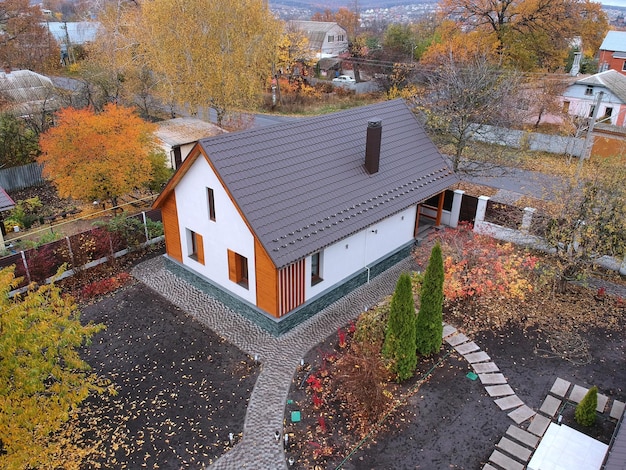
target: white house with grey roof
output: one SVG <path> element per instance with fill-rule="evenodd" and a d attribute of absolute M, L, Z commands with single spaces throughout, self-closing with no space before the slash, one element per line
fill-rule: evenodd
<path fill-rule="evenodd" d="M 459 181 L 403 100 L 393 100 L 327 115 L 297 120 L 293 122 L 221 135 L 200 140 L 153 205 L 162 210 L 166 244 L 166 263 L 171 269 L 274 333 L 282 333 L 409 254 L 426 215 L 431 216 L 431 223 L 441 224 L 445 189 Z M 424 209 L 422 204 L 429 200 L 432 208 Z"/>
<path fill-rule="evenodd" d="M 597 102 L 599 92 L 603 93 L 601 99 L 597 116 L 599 122 L 610 125 L 619 126 L 624 126 L 626 115 L 626 77 L 615 70 L 607 70 L 602 72 L 577 80 L 566 88 L 562 96 L 564 112 L 573 116 L 578 116 L 586 118 L 592 115 Z"/>
<path fill-rule="evenodd" d="M 318 59 L 331 57 L 335 57 L 348 50 L 348 37 L 345 29 L 334 22 L 306 21 L 292 20 L 288 24 L 290 28 L 296 29 L 301 32 L 307 37 L 311 51 L 315 54 Z"/>

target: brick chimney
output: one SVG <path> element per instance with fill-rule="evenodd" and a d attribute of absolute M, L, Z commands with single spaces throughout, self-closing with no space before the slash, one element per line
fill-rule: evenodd
<path fill-rule="evenodd" d="M 382 121 L 379 119 L 373 119 L 368 121 L 366 140 L 365 161 L 365 169 L 370 174 L 374 174 L 378 172 L 379 168 L 380 153 L 382 130 Z"/>

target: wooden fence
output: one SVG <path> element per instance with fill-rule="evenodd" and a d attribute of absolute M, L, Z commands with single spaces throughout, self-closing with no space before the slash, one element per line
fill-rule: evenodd
<path fill-rule="evenodd" d="M 31 164 L 15 167 L 8 168 L 0 170 L 0 186 L 6 191 L 13 191 L 22 189 L 43 184 L 45 181 L 42 175 L 42 170 L 43 166 L 37 163 L 31 163 Z"/>

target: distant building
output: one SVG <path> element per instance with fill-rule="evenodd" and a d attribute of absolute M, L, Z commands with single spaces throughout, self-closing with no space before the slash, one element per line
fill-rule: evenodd
<path fill-rule="evenodd" d="M 605 37 L 600 47 L 599 62 L 599 71 L 614 70 L 622 74 L 626 75 L 626 31 L 609 31 Z"/>
<path fill-rule="evenodd" d="M 580 79 L 569 85 L 563 94 L 563 112 L 570 115 L 586 118 L 592 116 L 599 92 L 604 92 L 599 105 L 598 116 L 598 122 L 615 126 L 624 126 L 626 118 L 626 76 L 614 70 L 607 70 L 596 74 Z"/>
<path fill-rule="evenodd" d="M 187 157 L 197 141 L 204 138 L 218 135 L 226 131 L 215 125 L 196 118 L 186 117 L 181 117 L 163 121 L 158 123 L 155 133 L 161 147 L 164 151 L 167 157 L 167 166 L 176 170 Z"/>
<path fill-rule="evenodd" d="M 39 117 L 43 114 L 50 115 L 60 108 L 56 90 L 51 80 L 47 77 L 28 70 L 12 70 L 7 66 L 0 74 L 0 97 L 3 104 L 3 110 L 19 117 L 31 118 L 35 116 Z"/>
<path fill-rule="evenodd" d="M 289 27 L 302 32 L 307 37 L 311 51 L 315 54 L 318 59 L 331 57 L 335 57 L 348 50 L 348 38 L 346 30 L 334 22 L 300 21 L 293 20 L 289 22 Z"/>

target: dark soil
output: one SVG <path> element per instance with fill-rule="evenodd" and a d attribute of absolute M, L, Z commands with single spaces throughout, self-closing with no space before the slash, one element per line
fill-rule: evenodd
<path fill-rule="evenodd" d="M 480 469 L 486 463 L 496 444 L 514 422 L 489 397 L 480 381 L 468 378 L 469 364 L 446 344 L 438 356 L 424 360 L 419 366 L 415 378 L 404 383 L 393 395 L 401 402 L 378 423 L 373 423 L 364 439 L 351 430 L 352 416 L 336 403 L 327 410 L 313 406 L 311 389 L 304 381 L 307 374 L 319 374 L 327 356 L 341 352 L 335 336 L 320 345 L 305 358 L 311 363 L 296 374 L 290 394 L 285 418 L 291 441 L 287 454 L 295 459 L 294 468 L 395 469 Z M 567 340 L 555 341 L 553 332 L 526 330 L 514 325 L 502 330 L 477 333 L 472 339 L 492 358 L 522 401 L 533 409 L 538 410 L 557 377 L 588 388 L 597 384 L 601 393 L 612 399 L 626 400 L 626 337 L 623 326 L 614 330 L 593 328 L 575 333 Z M 616 422 L 608 417 L 608 407 L 604 414 L 599 414 L 595 425 L 589 428 L 580 427 L 573 419 L 575 404 L 567 403 L 562 410 L 563 423 L 606 443 L 610 441 Z M 586 350 L 587 354 L 570 354 L 558 348 L 564 344 L 574 344 Z M 291 410 L 301 411 L 302 422 L 291 423 Z M 320 415 L 324 416 L 325 429 L 320 428 Z"/>
<path fill-rule="evenodd" d="M 111 380 L 118 395 L 105 394 L 87 399 L 79 413 L 82 438 L 85 446 L 95 446 L 95 450 L 84 463 L 84 468 L 132 469 L 145 468 L 173 469 L 198 468 L 215 460 L 230 447 L 229 433 L 233 433 L 233 444 L 241 438 L 247 403 L 259 371 L 253 360 L 143 285 L 135 284 L 82 309 L 82 319 L 86 322 L 103 323 L 108 328 L 94 337 L 93 344 L 84 350 L 84 358 L 98 375 Z"/>

